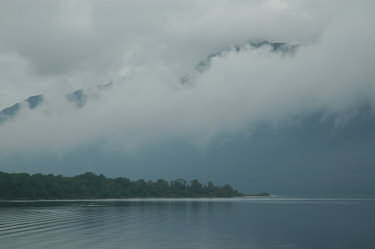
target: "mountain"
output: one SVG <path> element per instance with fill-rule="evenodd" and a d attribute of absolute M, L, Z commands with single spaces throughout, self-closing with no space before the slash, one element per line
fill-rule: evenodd
<path fill-rule="evenodd" d="M 107 165 L 106 172 L 131 172 L 136 177 L 158 177 L 162 176 L 171 178 L 184 176 L 189 177 L 198 177 L 203 180 L 214 180 L 219 183 L 229 182 L 238 189 L 244 192 L 251 191 L 259 192 L 266 191 L 276 195 L 331 197 L 375 197 L 375 112 L 371 107 L 365 105 L 343 113 L 329 113 L 323 110 L 312 113 L 286 118 L 284 122 L 279 124 L 259 123 L 255 126 L 249 127 L 247 132 L 236 134 L 224 134 L 213 139 L 203 151 L 181 141 L 173 141 L 145 149 L 137 156 L 130 159 L 119 155 L 110 159 L 103 157 L 92 159 Z"/>
<path fill-rule="evenodd" d="M 7 121 L 8 120 L 14 118 L 20 110 L 21 106 L 25 105 L 31 110 L 36 108 L 43 104 L 44 99 L 44 95 L 40 93 L 40 95 L 31 96 L 29 97 L 25 100 L 23 102 L 17 103 L 9 107 L 5 108 L 0 111 L 0 125 Z M 84 91 L 80 89 L 67 94 L 65 96 L 67 100 L 76 106 L 76 108 L 82 108 L 86 103 L 86 97 L 87 97 L 84 93 Z"/>
<path fill-rule="evenodd" d="M 17 103 L 0 111 L 0 125 L 9 119 L 13 117 L 20 111 L 21 105 L 26 104 L 31 109 L 33 109 L 37 107 L 42 103 L 44 98 L 43 95 L 34 95 L 36 96 L 31 96 L 22 102 L 21 103 Z"/>
<path fill-rule="evenodd" d="M 248 131 L 237 134 L 223 134 L 216 137 L 203 149 L 183 140 L 176 139 L 163 141 L 156 144 L 151 144 L 129 154 L 117 150 L 109 152 L 100 142 L 77 148 L 60 156 L 41 152 L 36 156 L 21 155 L 2 157 L 1 171 L 12 172 L 47 173 L 74 175 L 89 171 L 105 174 L 111 177 L 123 176 L 132 179 L 144 178 L 156 180 L 160 178 L 171 180 L 184 177 L 191 179 L 196 178 L 203 182 L 212 181 L 218 184 L 230 183 L 234 187 L 242 192 L 268 192 L 275 195 L 330 197 L 375 197 L 375 116 L 374 109 L 366 105 L 341 113 L 329 113 L 323 110 L 312 113 L 290 117 L 278 124 L 261 123 L 248 127 Z"/>
<path fill-rule="evenodd" d="M 269 192 L 273 194 L 297 196 L 310 196 L 375 197 L 375 113 L 374 104 L 363 103 L 340 112 L 334 112 L 323 109 L 288 116 L 274 123 L 260 122 L 253 124 L 236 133 L 220 134 L 213 138 L 206 147 L 200 148 L 181 138 L 174 138 L 148 144 L 131 153 L 125 153 L 120 150 L 109 151 L 108 148 L 103 149 L 103 141 L 80 147 L 65 153 L 63 157 L 43 152 L 35 156 L 25 155 L 6 155 L 1 158 L 1 170 L 13 172 L 48 173 L 73 175 L 88 171 L 105 174 L 111 177 L 123 176 L 135 179 L 139 178 L 154 179 L 198 178 L 202 181 L 213 181 L 219 184 L 229 183 L 242 192 Z M 180 79 L 180 83 L 189 86 L 202 74 L 208 70 L 214 58 L 224 56 L 229 52 L 239 53 L 244 50 L 263 48 L 268 49 L 276 53 L 293 54 L 299 46 L 262 41 L 260 42 L 250 42 L 241 46 L 234 46 L 210 55 L 196 65 L 193 69 Z M 32 110 L 43 104 L 44 95 L 36 95 L 0 111 L 0 124 L 16 116 L 23 104 Z M 67 101 L 78 109 L 86 105 L 89 95 L 82 90 L 77 90 L 65 95 Z M 112 81 L 97 88 L 101 90 L 111 87 Z"/>
<path fill-rule="evenodd" d="M 203 73 L 209 69 L 214 58 L 223 57 L 226 53 L 231 52 L 235 52 L 237 53 L 251 49 L 268 48 L 273 52 L 277 53 L 290 54 L 294 53 L 298 47 L 298 45 L 292 45 L 287 43 L 277 42 L 272 42 L 265 40 L 260 41 L 249 41 L 242 45 L 236 45 L 225 48 L 218 52 L 213 53 L 208 56 L 203 60 L 199 61 L 192 70 L 180 78 L 180 84 L 190 84 L 199 77 L 199 75 Z"/>
<path fill-rule="evenodd" d="M 262 41 L 250 41 L 242 45 L 235 45 L 221 50 L 221 51 L 213 53 L 208 56 L 203 60 L 196 64 L 192 70 L 180 78 L 180 84 L 191 84 L 200 75 L 209 69 L 212 61 L 215 58 L 224 56 L 227 52 L 234 51 L 237 53 L 249 49 L 257 49 L 267 47 L 272 50 L 270 51 L 290 54 L 294 53 L 298 46 L 285 43 L 277 42 L 271 42 L 264 40 Z M 9 107 L 0 110 L 0 125 L 10 119 L 14 118 L 20 110 L 21 106 L 25 104 L 31 109 L 34 109 L 38 107 L 43 103 L 44 97 L 43 93 L 39 95 L 31 96 L 23 101 L 24 102 L 17 103 Z M 81 89 L 79 89 L 66 94 L 65 93 L 65 98 L 71 103 L 78 109 L 84 107 L 86 103 L 88 95 Z M 105 84 L 96 86 L 100 90 L 104 90 L 113 87 L 113 82 L 111 81 Z"/>

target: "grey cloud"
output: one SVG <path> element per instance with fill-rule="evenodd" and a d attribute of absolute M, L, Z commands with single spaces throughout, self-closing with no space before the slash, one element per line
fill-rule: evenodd
<path fill-rule="evenodd" d="M 22 56 L 29 60 L 32 68 L 38 73 L 43 74 L 66 73 L 73 69 L 79 62 L 88 57 L 89 54 L 95 51 L 90 44 L 92 37 L 90 6 L 84 1 L 45 1 L 41 0 L 32 2 L 24 1 L 2 1 L 1 6 L 1 28 L 0 37 L 5 46 L 12 50 L 16 51 Z"/>
<path fill-rule="evenodd" d="M 186 2 L 162 1 L 112 1 L 108 3 L 100 1 L 47 1 L 39 0 L 34 2 L 12 1 L 2 1 L 0 37 L 4 46 L 16 51 L 30 62 L 32 67 L 40 74 L 64 74 L 82 70 L 94 70 L 103 72 L 113 69 L 121 56 L 131 50 L 137 50 L 140 60 L 155 58 L 171 65 L 188 62 L 194 63 L 207 53 L 221 49 L 231 44 L 241 43 L 247 40 L 262 39 L 288 41 L 310 41 L 317 38 L 328 17 L 319 13 L 315 13 L 301 3 L 295 6 L 286 2 L 266 1 L 252 1 L 248 2 L 236 1 L 217 1 L 213 4 L 209 2 L 193 1 Z M 183 70 L 187 70 L 187 65 L 183 65 Z"/>
<path fill-rule="evenodd" d="M 12 50 L 26 66 L 20 67 L 20 75 L 15 83 L 18 87 L 12 86 L 11 77 L 5 72 L 3 89 L 15 92 L 21 88 L 33 95 L 36 87 L 45 94 L 45 100 L 41 106 L 31 111 L 26 106 L 14 121 L 0 126 L 0 150 L 4 153 L 15 151 L 42 151 L 65 152 L 100 141 L 109 149 L 131 151 L 143 145 L 174 138 L 183 139 L 199 145 L 206 145 L 213 137 L 223 133 L 237 134 L 260 122 L 277 122 L 291 115 L 324 109 L 328 112 L 343 112 L 352 107 L 364 103 L 374 103 L 374 53 L 373 47 L 375 35 L 371 28 L 375 22 L 370 10 L 373 5 L 370 1 L 362 1 L 358 4 L 344 1 L 337 10 L 338 1 L 188 1 L 158 1 L 154 2 L 144 1 L 47 1 L 26 2 L 2 1 L 0 35 L 2 46 L 0 58 Z M 193 70 L 197 62 L 226 49 L 226 53 L 210 58 L 210 68 L 199 73 L 192 87 L 181 85 L 179 79 Z M 244 45 L 250 41 L 266 40 L 300 45 L 295 53 L 287 54 L 275 50 L 270 46 L 254 47 Z M 86 105 L 78 110 L 68 103 L 64 94 L 82 88 L 87 94 Z M 107 91 L 99 91 L 95 86 L 110 81 L 114 82 L 112 88 Z M 242 46 L 238 52 L 235 46 Z"/>

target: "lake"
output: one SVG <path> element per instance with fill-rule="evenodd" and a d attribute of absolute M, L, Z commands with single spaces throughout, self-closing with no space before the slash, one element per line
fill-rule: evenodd
<path fill-rule="evenodd" d="M 254 197 L 244 198 L 212 199 L 139 199 L 117 200 L 47 201 L 10 202 L 0 201 L 0 249 L 42 249 L 46 248 L 61 249 L 107 249 L 123 248 L 130 249 L 161 248 L 167 249 L 193 248 L 251 248 L 255 249 L 268 248 L 281 248 L 358 249 L 375 248 L 375 199 L 314 199 L 270 197 L 266 198 Z"/>

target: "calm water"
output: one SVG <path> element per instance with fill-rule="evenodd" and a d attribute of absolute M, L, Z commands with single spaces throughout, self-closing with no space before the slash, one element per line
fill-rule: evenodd
<path fill-rule="evenodd" d="M 252 248 L 256 249 L 265 248 L 334 248 L 343 249 L 347 248 L 358 249 L 375 248 L 375 200 L 292 199 L 284 198 L 237 198 L 239 199 L 159 200 L 95 201 L 24 202 L 0 202 L 0 249 L 41 249 L 45 248 L 62 249 L 73 249 L 153 248 L 175 249 L 184 248 Z"/>

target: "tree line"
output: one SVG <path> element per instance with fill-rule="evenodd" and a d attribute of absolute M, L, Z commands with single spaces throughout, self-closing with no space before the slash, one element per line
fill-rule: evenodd
<path fill-rule="evenodd" d="M 227 197 L 244 196 L 244 194 L 234 189 L 230 185 L 216 186 L 211 182 L 205 185 L 195 179 L 189 182 L 183 179 L 179 179 L 168 182 L 162 179 L 155 181 L 146 181 L 143 179 L 133 181 L 122 177 L 112 178 L 108 178 L 103 175 L 97 175 L 91 172 L 86 173 L 72 177 L 68 177 L 60 175 L 55 176 L 51 174 L 45 175 L 41 174 L 13 173 L 0 172 L 0 199 L 96 199 L 104 198 L 165 197 Z M 263 192 L 261 195 L 269 194 Z"/>

